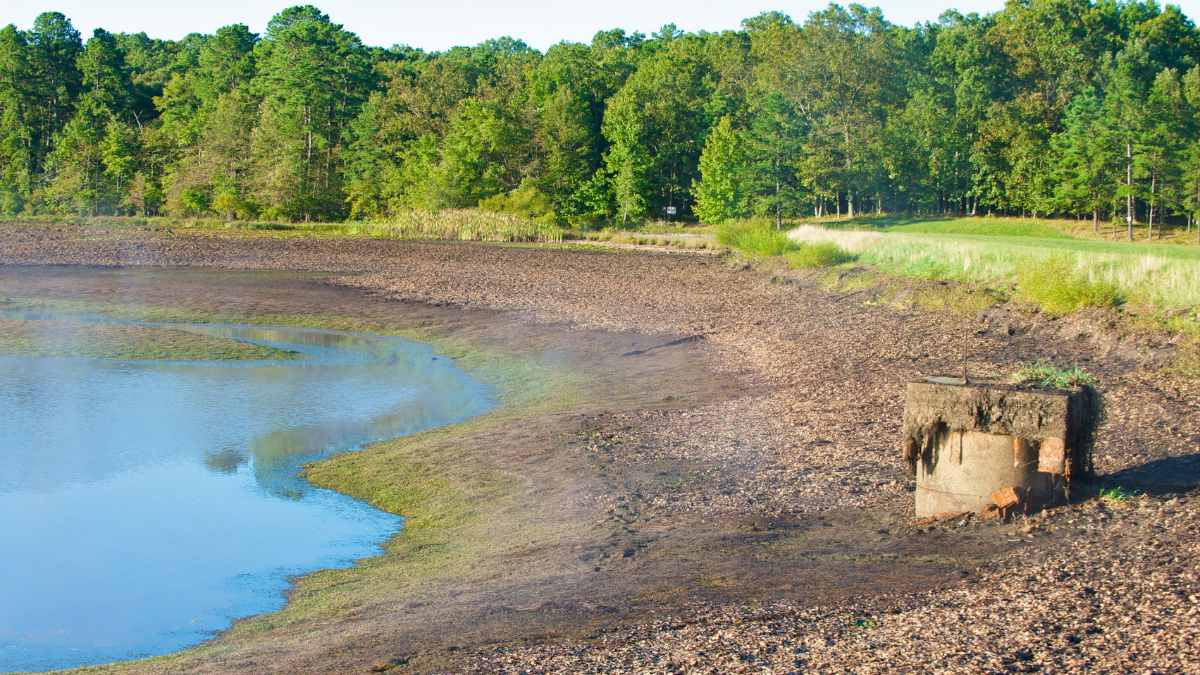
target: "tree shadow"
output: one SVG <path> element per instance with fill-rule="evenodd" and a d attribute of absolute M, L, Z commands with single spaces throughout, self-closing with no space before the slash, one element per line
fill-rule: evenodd
<path fill-rule="evenodd" d="M 1200 453 L 1163 458 L 1100 477 L 1097 482 L 1101 487 L 1105 484 L 1116 484 L 1126 488 L 1157 496 L 1174 494 L 1193 490 L 1200 486 Z"/>

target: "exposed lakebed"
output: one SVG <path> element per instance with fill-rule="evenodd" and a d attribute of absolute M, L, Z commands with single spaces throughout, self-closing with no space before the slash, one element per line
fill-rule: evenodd
<path fill-rule="evenodd" d="M 220 361 L 140 360 L 13 354 L 0 356 L 0 596 L 0 670 L 37 670 L 77 666 L 165 653 L 198 643 L 242 617 L 281 608 L 290 578 L 315 570 L 343 566 L 374 554 L 401 527 L 402 519 L 335 492 L 313 487 L 299 474 L 304 463 L 378 441 L 468 419 L 494 406 L 491 391 L 424 344 L 394 337 L 300 328 L 173 324 L 169 329 L 244 344 L 290 357 Z M 25 313 L 18 320 L 52 329 L 62 317 Z"/>

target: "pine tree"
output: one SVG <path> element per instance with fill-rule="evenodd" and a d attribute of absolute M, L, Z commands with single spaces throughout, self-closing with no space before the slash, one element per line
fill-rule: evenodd
<path fill-rule="evenodd" d="M 1089 90 L 1076 97 L 1067 108 L 1064 121 L 1064 130 L 1052 138 L 1056 171 L 1055 175 L 1056 187 L 1054 194 L 1057 210 L 1061 212 L 1090 213 L 1094 230 L 1099 231 L 1099 214 L 1110 200 L 1113 185 L 1117 184 L 1120 167 L 1116 157 L 1110 150 L 1112 143 L 1102 122 L 1103 102 L 1095 93 Z"/>
<path fill-rule="evenodd" d="M 374 81 L 366 50 L 358 39 L 311 6 L 286 9 L 270 21 L 266 38 L 256 48 L 257 71 L 252 89 L 262 100 L 260 117 L 250 147 L 254 160 L 254 195 L 269 216 L 300 220 L 343 217 L 346 211 L 342 180 L 342 155 L 346 130 L 359 111 Z"/>
<path fill-rule="evenodd" d="M 32 78 L 29 47 L 24 35 L 11 26 L 0 29 L 0 215 L 14 215 L 24 210 L 31 196 L 36 168 L 34 152 L 35 109 L 36 103 L 29 85 Z"/>
<path fill-rule="evenodd" d="M 746 134 L 747 144 L 747 165 L 745 175 L 747 197 L 754 212 L 772 216 L 777 228 L 781 228 L 784 215 L 794 215 L 798 210 L 801 200 L 798 172 L 795 163 L 802 150 L 802 144 L 805 134 L 801 120 L 793 105 L 779 92 L 770 92 L 751 108 L 749 129 Z"/>

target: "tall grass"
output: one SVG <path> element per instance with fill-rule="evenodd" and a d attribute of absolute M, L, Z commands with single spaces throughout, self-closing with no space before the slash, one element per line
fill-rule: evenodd
<path fill-rule="evenodd" d="M 1056 300 L 1073 297 L 1084 305 L 1109 304 L 1119 299 L 1156 310 L 1183 310 L 1194 313 L 1200 302 L 1200 248 L 1166 244 L 1138 244 L 1073 239 L 1001 236 L 971 236 L 826 229 L 809 225 L 792 230 L 788 236 L 801 243 L 832 242 L 859 256 L 859 260 L 886 273 L 919 278 L 956 280 L 1009 289 L 1020 287 L 1022 273 L 1031 299 L 1039 297 L 1044 289 L 1052 310 L 1061 307 Z M 1053 282 L 1053 274 L 1065 274 L 1073 291 Z M 1048 266 L 1053 273 L 1037 273 Z"/>
<path fill-rule="evenodd" d="M 402 239 L 448 240 L 469 241 L 562 243 L 564 230 L 555 225 L 512 214 L 467 209 L 437 211 L 411 211 L 400 214 L 386 221 L 344 224 L 351 234 L 357 233 L 356 228 L 368 235 Z"/>
<path fill-rule="evenodd" d="M 783 231 L 776 229 L 770 221 L 764 220 L 729 221 L 717 227 L 716 238 L 719 244 L 736 250 L 752 258 L 782 257 L 789 268 L 808 269 L 834 266 L 854 260 L 855 256 L 833 242 L 810 242 L 798 241 Z"/>
<path fill-rule="evenodd" d="M 717 229 L 716 234 L 717 241 L 722 245 L 735 249 L 753 257 L 779 256 L 799 248 L 800 244 L 790 239 L 787 233 L 776 229 L 767 221 L 749 220 L 751 221 L 732 221 L 721 224 Z"/>
<path fill-rule="evenodd" d="M 152 227 L 168 229 L 270 232 L 285 236 L 289 234 L 351 236 L 419 240 L 562 243 L 565 231 L 556 225 L 538 221 L 520 215 L 472 209 L 453 209 L 438 211 L 415 210 L 401 213 L 387 219 L 368 221 L 323 222 L 230 221 L 208 218 L 132 217 L 38 217 L 11 219 L 1 222 L 59 224 L 110 228 L 131 227 Z"/>
<path fill-rule="evenodd" d="M 1056 256 L 1018 269 L 1018 296 L 1039 306 L 1047 313 L 1062 316 L 1086 307 L 1108 308 L 1117 306 L 1123 301 L 1117 285 L 1109 281 L 1094 281 L 1086 274 L 1076 268 L 1070 260 L 1062 256 Z"/>
<path fill-rule="evenodd" d="M 854 260 L 856 256 L 847 252 L 832 242 L 819 242 L 821 243 L 802 244 L 795 250 L 789 251 L 784 256 L 790 268 L 815 268 L 830 267 L 846 263 Z"/>

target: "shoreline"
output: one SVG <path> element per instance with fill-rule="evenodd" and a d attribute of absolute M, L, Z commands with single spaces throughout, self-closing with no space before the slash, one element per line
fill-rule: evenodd
<path fill-rule="evenodd" d="M 1129 666 L 1130 644 L 1152 645 L 1140 665 L 1186 664 L 1197 646 L 1178 640 L 1196 635 L 1195 572 L 1178 567 L 1197 543 L 1194 452 L 1199 434 L 1187 383 L 1158 382 L 1121 349 L 1085 340 L 1057 342 L 1048 329 L 1018 323 L 1012 333 L 946 313 L 914 313 L 860 303 L 802 278 L 786 283 L 706 257 L 612 254 L 445 244 L 230 239 L 120 233 L 87 241 L 56 232 L 51 243 L 17 234 L 19 246 L 0 249 L 0 263 L 102 261 L 136 250 L 140 262 L 176 263 L 188 257 L 210 267 L 332 269 L 335 282 L 355 288 L 309 299 L 316 304 L 353 297 L 364 314 L 401 312 L 412 325 L 478 345 L 516 345 L 525 356 L 583 373 L 587 395 L 499 428 L 464 430 L 460 439 L 432 438 L 383 450 L 397 476 L 408 461 L 413 476 L 467 478 L 468 468 L 496 470 L 514 482 L 477 480 L 470 509 L 500 505 L 498 518 L 513 525 L 474 573 L 389 599 L 350 595 L 323 620 L 246 628 L 246 641 L 221 638 L 202 655 L 186 652 L 170 663 L 129 665 L 136 670 L 326 670 L 406 667 L 415 670 L 601 670 L 682 666 L 733 669 L 796 667 L 829 668 L 841 663 L 982 668 L 1037 662 L 1050 667 Z M 1106 443 L 1099 454 L 1101 473 L 1140 485 L 1147 494 L 1126 505 L 1093 500 L 1014 525 L 911 526 L 907 479 L 889 442 L 896 415 L 895 386 L 948 358 L 970 362 L 973 372 L 1001 372 L 1008 363 L 1038 357 L 1083 360 L 1100 374 L 1112 402 Z M 1143 625 L 1094 638 L 1085 625 L 1118 626 L 1122 604 L 1139 607 Z M 1079 642 L 1009 632 L 1051 618 Z M 430 539 L 396 556 L 445 555 L 459 563 L 452 541 Z M 971 636 L 929 626 L 956 623 L 955 615 L 972 616 Z M 1021 583 L 1064 565 L 1077 571 L 1068 579 Z M 928 627 L 923 655 L 904 654 L 919 627 Z M 1173 560 L 1151 544 L 1172 539 L 1182 542 Z M 1095 606 L 1077 601 L 1084 586 L 1106 599 Z M 998 602 L 1012 609 L 998 618 L 976 612 Z M 448 635 L 436 618 L 475 630 Z M 1107 572 L 1116 559 L 1127 569 L 1127 581 Z M 1174 622 L 1173 637 L 1143 632 Z M 555 527 L 526 532 L 517 523 Z M 360 475 L 350 461 L 336 469 Z M 669 347 L 673 339 L 705 336 Z"/>

